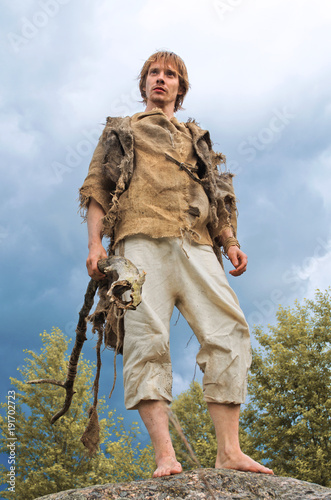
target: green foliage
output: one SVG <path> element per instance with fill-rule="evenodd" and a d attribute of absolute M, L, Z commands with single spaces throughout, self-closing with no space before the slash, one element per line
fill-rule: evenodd
<path fill-rule="evenodd" d="M 249 382 L 249 390 L 250 402 L 241 413 L 240 441 L 243 452 L 271 467 L 277 475 L 289 476 L 331 487 L 331 348 L 331 299 L 329 291 L 323 293 L 317 290 L 315 300 L 306 300 L 304 306 L 296 303 L 294 308 L 279 308 L 276 326 L 270 326 L 268 335 L 257 327 L 254 333 L 262 348 L 253 350 L 253 360 Z M 177 416 L 183 429 L 184 433 L 203 467 L 214 467 L 217 447 L 214 429 L 204 401 L 202 389 L 199 383 L 193 382 L 188 391 L 182 393 L 173 401 L 172 408 Z M 195 467 L 188 457 L 186 448 L 175 429 L 171 429 L 176 454 L 186 470 Z"/>
<path fill-rule="evenodd" d="M 254 350 L 249 386 L 250 402 L 242 415 L 242 424 L 249 437 L 248 450 L 255 459 L 267 461 L 276 474 L 314 482 L 326 486 L 331 486 L 331 348 L 331 299 L 329 291 L 322 292 L 317 290 L 315 300 L 306 300 L 304 305 L 296 303 L 294 308 L 279 308 L 277 315 L 277 326 L 269 326 L 269 334 L 264 333 L 261 328 L 256 328 L 254 333 L 263 349 Z"/>
<path fill-rule="evenodd" d="M 91 388 L 93 380 L 93 365 L 81 355 L 75 386 L 76 391 L 69 412 L 52 426 L 50 422 L 51 418 L 63 404 L 65 393 L 63 388 L 50 385 L 28 385 L 25 381 L 42 378 L 65 380 L 67 369 L 66 353 L 69 343 L 59 329 L 55 328 L 50 334 L 44 332 L 41 336 L 43 346 L 39 354 L 27 350 L 26 364 L 19 370 L 24 381 L 11 378 L 13 388 L 16 392 L 15 434 L 16 438 L 16 492 L 2 491 L 3 498 L 19 500 L 28 500 L 51 493 L 101 483 L 127 481 L 151 477 L 153 468 L 152 447 L 149 445 L 141 451 L 139 443 L 134 449 L 134 443 L 139 432 L 138 424 L 133 424 L 129 430 L 125 430 L 122 417 L 115 418 L 114 411 L 108 412 L 108 417 L 100 419 L 101 448 L 95 456 L 89 458 L 80 440 L 87 423 L 88 409 L 91 405 Z M 0 427 L 2 431 L 0 452 L 8 454 L 8 425 L 7 418 L 0 417 Z M 0 474 L 2 485 L 8 482 L 8 467 L 0 466 Z M 100 399 L 98 405 L 99 418 L 106 412 L 105 400 Z"/>

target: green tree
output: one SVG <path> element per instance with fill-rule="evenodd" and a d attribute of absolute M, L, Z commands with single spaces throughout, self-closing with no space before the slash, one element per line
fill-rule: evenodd
<path fill-rule="evenodd" d="M 256 327 L 254 333 L 261 347 L 253 350 L 253 360 L 248 388 L 249 402 L 243 409 L 241 416 L 240 441 L 242 450 L 254 459 L 262 462 L 273 469 L 277 475 L 289 476 L 331 487 L 331 347 L 331 304 L 330 289 L 324 293 L 317 290 L 315 300 L 308 300 L 302 305 L 296 302 L 293 308 L 278 308 L 276 326 L 269 326 L 269 333 L 264 333 L 261 327 Z M 215 462 L 217 445 L 213 425 L 208 413 L 200 384 L 193 382 L 189 389 L 178 396 L 172 404 L 172 409 L 177 416 L 185 434 L 202 466 L 213 467 Z M 186 469 L 195 467 L 187 457 L 187 451 L 175 429 L 171 429 L 176 453 Z"/>
<path fill-rule="evenodd" d="M 66 379 L 68 340 L 57 327 L 49 335 L 46 331 L 41 336 L 43 346 L 39 354 L 27 350 L 26 364 L 19 370 L 24 380 L 10 378 L 15 394 L 15 428 L 11 429 L 17 439 L 15 446 L 15 493 L 7 490 L 1 492 L 4 498 L 19 500 L 31 500 L 37 497 L 59 491 L 101 483 L 127 481 L 151 477 L 153 467 L 152 448 L 149 444 L 143 449 L 135 442 L 140 430 L 135 422 L 127 432 L 124 427 L 122 417 L 115 417 L 115 411 L 108 412 L 107 418 L 100 419 L 100 440 L 101 448 L 93 458 L 88 457 L 80 439 L 87 423 L 88 410 L 91 405 L 91 392 L 94 365 L 81 355 L 75 386 L 76 391 L 69 412 L 54 424 L 50 424 L 51 417 L 62 406 L 65 394 L 63 388 L 50 385 L 28 385 L 25 381 L 42 378 L 52 378 L 62 380 Z M 0 417 L 0 427 L 2 432 L 0 451 L 8 455 L 8 424 L 7 417 Z M 8 466 L 0 466 L 0 475 L 2 484 L 8 483 Z M 99 417 L 103 415 L 107 408 L 104 400 L 100 399 L 98 406 Z"/>
<path fill-rule="evenodd" d="M 244 411 L 242 417 L 242 424 L 249 437 L 248 451 L 256 459 L 267 461 L 269 466 L 279 475 L 289 476 L 331 487 L 331 299 L 329 289 L 323 293 L 317 289 L 314 300 L 306 300 L 302 306 L 297 301 L 294 307 L 278 308 L 276 326 L 269 326 L 269 334 L 264 333 L 258 326 L 255 330 L 255 335 L 261 346 L 254 353 L 249 384 L 250 402 Z"/>

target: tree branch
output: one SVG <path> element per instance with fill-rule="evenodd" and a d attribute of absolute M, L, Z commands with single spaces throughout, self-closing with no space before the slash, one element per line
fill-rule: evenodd
<path fill-rule="evenodd" d="M 111 256 L 105 259 L 101 259 L 97 264 L 101 272 L 105 273 L 111 285 L 107 293 L 109 297 L 110 302 L 115 302 L 118 308 L 123 309 L 135 309 L 141 301 L 141 288 L 145 278 L 145 272 L 139 273 L 138 269 L 126 258 L 118 256 Z M 83 345 L 86 339 L 86 335 L 88 316 L 93 305 L 95 294 L 99 285 L 97 281 L 91 279 L 88 285 L 84 298 L 84 303 L 79 313 L 79 318 L 76 330 L 76 337 L 74 346 L 69 361 L 66 381 L 62 382 L 52 379 L 39 379 L 26 382 L 29 384 L 41 384 L 46 383 L 63 387 L 66 391 L 66 397 L 62 408 L 51 419 L 52 424 L 67 412 L 70 407 L 73 396 L 76 392 L 73 390 L 74 382 L 76 377 L 79 358 Z M 122 298 L 122 294 L 130 289 L 132 290 L 131 297 L 131 301 L 125 302 Z M 115 281 L 111 279 L 111 274 L 117 272 L 117 278 Z"/>

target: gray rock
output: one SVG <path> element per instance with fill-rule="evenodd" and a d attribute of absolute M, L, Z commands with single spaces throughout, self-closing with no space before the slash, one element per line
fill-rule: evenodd
<path fill-rule="evenodd" d="M 221 469 L 199 469 L 187 472 L 176 475 L 126 483 L 117 483 L 91 486 L 83 489 L 69 490 L 40 497 L 38 500 L 106 500 L 124 499 L 145 500 L 189 500 L 193 499 L 242 500 L 273 500 L 277 499 L 292 500 L 313 500 L 318 499 L 331 500 L 331 489 L 315 484 L 290 478 Z"/>

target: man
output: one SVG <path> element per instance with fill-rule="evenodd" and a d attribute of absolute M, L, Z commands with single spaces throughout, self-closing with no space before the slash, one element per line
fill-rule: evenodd
<path fill-rule="evenodd" d="M 240 404 L 245 401 L 247 374 L 251 359 L 248 327 L 235 295 L 229 286 L 221 264 L 220 245 L 233 265 L 232 276 L 238 276 L 246 271 L 247 258 L 236 239 L 236 208 L 231 175 L 218 173 L 217 164 L 224 162 L 224 157 L 212 150 L 209 134 L 192 121 L 180 124 L 173 114 L 180 108 L 189 87 L 186 65 L 175 53 L 158 51 L 145 62 L 140 75 L 140 91 L 146 106 L 145 111 L 126 118 L 109 118 L 91 162 L 88 175 L 80 191 L 81 206 L 87 210 L 89 242 L 88 273 L 94 279 L 104 278 L 97 266 L 98 259 L 108 257 L 101 240 L 103 235 L 110 236 L 110 251 L 122 253 L 147 274 L 142 293 L 142 302 L 136 311 L 128 311 L 124 319 L 125 330 L 123 352 L 125 401 L 127 409 L 138 409 L 149 433 L 154 448 L 157 467 L 154 477 L 180 473 L 182 468 L 176 459 L 169 432 L 167 406 L 171 401 L 172 376 L 169 349 L 169 321 L 175 305 L 188 321 L 201 345 L 196 361 L 204 373 L 203 386 L 205 399 L 216 430 L 218 449 L 215 467 L 273 474 L 271 470 L 257 463 L 241 452 L 238 436 Z"/>

